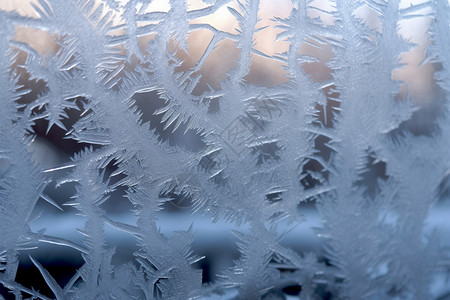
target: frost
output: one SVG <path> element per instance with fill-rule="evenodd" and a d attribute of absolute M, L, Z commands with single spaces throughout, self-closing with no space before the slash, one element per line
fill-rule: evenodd
<path fill-rule="evenodd" d="M 449 105 L 450 81 L 450 9 L 448 1 L 434 0 L 408 5 L 399 0 L 280 1 L 276 8 L 270 0 L 172 0 L 165 4 L 159 1 L 71 0 L 39 0 L 0 3 L 0 281 L 0 292 L 5 298 L 30 299 L 286 299 L 290 294 L 302 299 L 442 299 L 450 294 L 448 228 L 428 225 L 436 209 L 448 208 L 450 178 L 450 124 Z M 317 247 L 303 235 L 307 222 L 320 214 L 321 221 L 314 225 Z M 420 37 L 405 25 L 426 22 L 427 33 Z M 36 153 L 41 142 L 57 160 L 40 159 Z M 417 79 L 402 75 L 412 70 L 421 76 L 424 93 L 417 93 Z M 66 258 L 57 273 L 58 260 L 48 261 L 46 250 Z M 195 233 L 203 231 L 214 232 L 202 241 Z M 221 246 L 228 237 L 232 246 L 225 251 Z"/>

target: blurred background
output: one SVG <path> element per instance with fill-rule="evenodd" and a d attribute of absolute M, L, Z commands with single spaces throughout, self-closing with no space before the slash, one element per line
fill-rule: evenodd
<path fill-rule="evenodd" d="M 398 33 L 415 45 L 400 57 L 405 66 L 392 72 L 393 79 L 404 82 L 397 98 L 405 100 L 408 93 L 414 105 L 420 107 L 403 129 L 418 135 L 430 135 L 435 129 L 435 122 L 442 110 L 441 91 L 432 76 L 441 66 L 428 62 L 424 63 L 429 42 L 428 28 L 432 18 L 425 16 L 408 19 L 399 24 Z M 222 220 L 213 224 L 210 217 L 191 212 L 190 198 L 183 195 L 171 194 L 161 196 L 173 198 L 166 203 L 158 221 L 162 233 L 169 238 L 176 230 L 187 230 L 192 223 L 195 233 L 193 248 L 195 254 L 207 257 L 196 264 L 202 269 L 204 282 L 214 281 L 216 274 L 232 265 L 232 260 L 239 256 L 231 230 L 239 228 Z M 46 295 L 53 296 L 37 269 L 27 255 L 33 256 L 64 286 L 84 261 L 77 251 L 65 247 L 43 243 L 38 248 L 21 254 L 17 282 L 39 290 Z M 50 170 L 69 163 L 72 156 L 89 145 L 67 138 L 65 130 L 53 125 L 48 131 L 48 121 L 39 118 L 33 128 L 34 140 L 30 149 L 36 163 L 44 169 Z M 67 206 L 61 211 L 41 199 L 35 207 L 30 225 L 34 233 L 46 227 L 46 234 L 81 243 L 83 236 L 76 230 L 83 227 L 85 221 L 74 208 Z M 287 18 L 295 5 L 289 0 L 261 0 L 258 27 L 268 26 L 254 35 L 255 48 L 269 57 L 287 51 L 289 43 L 282 40 L 276 41 L 281 29 L 275 27 L 275 18 Z M 198 152 L 201 142 L 196 132 L 179 130 L 172 132 L 163 129 L 164 123 L 154 112 L 165 105 L 165 101 L 159 97 L 157 92 L 141 92 L 133 97 L 144 121 L 148 121 L 160 138 L 171 145 L 179 145 Z M 221 81 L 227 77 L 227 72 L 236 66 L 239 50 L 232 40 L 224 40 L 214 50 L 200 70 L 202 77 L 193 93 L 199 95 L 210 86 L 217 90 L 221 89 Z M 316 235 L 314 228 L 320 227 L 321 220 L 312 200 L 299 208 L 306 221 L 288 232 L 281 243 L 301 253 L 312 251 L 321 257 L 323 240 Z M 250 71 L 245 79 L 248 84 L 265 87 L 269 87 L 286 83 L 289 79 L 281 61 L 252 54 Z M 301 54 L 315 57 L 317 61 L 304 63 L 300 66 L 315 82 L 326 82 L 332 78 L 331 70 L 326 64 L 334 57 L 330 45 L 304 43 L 299 50 Z M 17 25 L 12 40 L 28 44 L 44 58 L 53 55 L 58 51 L 58 36 L 50 32 Z M 186 40 L 185 50 L 174 42 L 175 56 L 183 62 L 175 71 L 181 72 L 190 68 L 199 60 L 212 38 L 212 33 L 204 29 L 191 32 Z M 135 238 L 105 224 L 108 243 L 117 246 L 113 263 L 118 264 L 129 261 L 137 248 Z M 102 207 L 112 219 L 135 225 L 136 219 L 132 212 L 133 207 L 125 197 L 125 191 L 119 188 Z M 448 193 L 442 193 L 445 197 L 432 209 L 426 224 L 428 232 L 438 225 L 446 235 L 450 232 Z M 212 15 L 195 21 L 209 24 L 226 32 L 237 33 L 238 23 L 225 5 Z M 0 10 L 11 11 L 33 18 L 39 18 L 32 5 L 40 6 L 37 0 L 0 0 Z M 44 81 L 31 79 L 27 73 L 22 73 L 20 79 L 22 84 L 32 91 L 19 101 L 29 103 L 48 90 Z M 66 184 L 57 189 L 52 181 L 43 192 L 60 205 L 69 202 L 75 191 L 74 185 Z M 324 11 L 333 11 L 332 0 L 316 0 L 313 5 L 320 9 L 308 11 L 310 18 L 319 18 L 325 25 L 332 26 L 336 20 Z M 366 23 L 369 28 L 381 29 L 380 17 L 367 7 L 363 7 L 354 14 Z M 69 129 L 80 117 L 80 110 L 66 110 L 67 117 L 61 121 Z M 147 11 L 168 11 L 171 7 L 169 1 L 153 0 Z M 212 1 L 188 0 L 188 10 L 204 8 Z M 374 177 L 382 177 L 385 170 L 381 164 L 372 163 Z M 139 37 L 139 45 L 143 50 L 154 35 Z M 26 54 L 20 52 L 12 68 L 19 66 L 25 62 Z M 419 0 L 401 1 L 401 7 L 424 2 Z M 63 176 L 71 170 L 62 169 L 53 172 L 54 177 Z M 0 159 L 0 176 L 6 169 L 8 164 Z M 295 296 L 300 290 L 294 287 L 285 293 Z M 445 282 L 436 282 L 436 290 L 445 288 Z M 84 99 L 77 98 L 73 100 L 80 108 Z M 320 116 L 325 122 L 333 116 L 329 114 Z M 5 299 L 13 297 L 0 288 Z M 110 174 L 115 168 L 111 165 L 104 171 Z M 236 0 L 227 6 L 238 8 Z M 283 231 L 289 228 L 287 224 L 278 228 Z M 122 20 L 118 19 L 114 23 L 120 24 Z M 369 183 L 374 178 L 365 178 Z"/>

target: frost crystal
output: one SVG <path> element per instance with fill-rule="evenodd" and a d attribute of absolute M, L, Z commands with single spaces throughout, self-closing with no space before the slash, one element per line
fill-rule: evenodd
<path fill-rule="evenodd" d="M 116 0 L 5 0 L 0 5 L 0 294 L 7 299 L 283 299 L 294 296 L 300 299 L 446 299 L 450 296 L 448 223 L 440 222 L 449 213 L 450 179 L 450 7 L 447 0 L 414 1 L 386 0 L 170 0 L 166 1 Z"/>

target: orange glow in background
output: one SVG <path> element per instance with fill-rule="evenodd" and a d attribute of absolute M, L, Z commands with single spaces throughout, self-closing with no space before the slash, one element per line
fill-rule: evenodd
<path fill-rule="evenodd" d="M 433 77 L 434 67 L 430 62 L 422 64 L 426 57 L 426 49 L 429 44 L 427 31 L 430 23 L 430 17 L 417 17 L 399 23 L 399 34 L 416 45 L 411 51 L 402 55 L 401 60 L 407 66 L 393 71 L 393 78 L 405 82 L 401 92 L 406 93 L 406 86 L 416 104 L 425 104 L 431 100 L 435 85 Z M 277 35 L 283 30 L 276 28 L 274 18 L 287 18 L 295 6 L 290 0 L 261 0 L 259 15 L 260 20 L 255 28 L 264 28 L 253 36 L 255 49 L 268 56 L 276 55 L 288 50 L 289 42 L 282 40 L 277 40 Z M 236 66 L 240 53 L 234 41 L 225 38 L 217 44 L 215 49 L 209 56 L 201 67 L 200 72 L 204 78 L 208 78 L 208 84 L 216 89 L 220 89 L 220 82 L 226 78 L 226 73 Z M 282 62 L 251 53 L 252 62 L 249 73 L 245 79 L 250 83 L 262 86 L 273 86 L 287 82 L 289 79 Z M 323 81 L 332 79 L 331 71 L 325 64 L 334 56 L 331 47 L 327 45 L 317 45 L 317 48 L 306 43 L 299 49 L 300 53 L 317 58 L 320 62 L 304 63 L 300 66 L 316 81 Z M 201 29 L 190 32 L 186 39 L 188 54 L 180 48 L 175 55 L 184 61 L 181 70 L 186 70 L 194 66 L 199 60 L 214 35 L 209 30 Z M 45 31 L 23 27 L 17 27 L 15 40 L 29 44 L 33 48 L 41 55 L 46 56 L 56 51 L 57 47 L 55 41 L 56 35 Z M 236 35 L 239 24 L 227 7 L 240 11 L 237 0 L 233 0 L 210 15 L 192 20 L 190 24 L 208 24 L 222 31 Z M 0 4 L 0 9 L 8 11 L 15 11 L 21 15 L 33 18 L 39 18 L 32 6 L 39 6 L 38 0 L 2 0 Z M 317 0 L 310 4 L 319 8 L 309 10 L 308 15 L 313 18 L 319 18 L 324 25 L 332 26 L 335 20 L 328 14 L 320 10 L 334 11 L 333 1 Z M 355 16 L 364 20 L 368 27 L 381 31 L 381 23 L 378 15 L 367 7 L 363 6 L 354 12 Z M 145 12 L 168 12 L 170 8 L 169 0 L 152 0 Z M 210 5 L 200 0 L 188 0 L 187 5 L 188 11 L 204 8 Z M 145 49 L 147 42 L 154 38 L 154 34 L 138 38 L 141 49 Z M 412 4 L 427 2 L 423 0 L 406 0 L 401 2 L 400 8 L 405 8 Z M 121 23 L 120 17 L 115 17 L 113 21 L 116 25 Z M 200 83 L 204 90 L 206 86 L 204 79 Z M 118 1 L 125 4 L 128 0 Z M 99 6 L 102 1 L 97 1 Z"/>

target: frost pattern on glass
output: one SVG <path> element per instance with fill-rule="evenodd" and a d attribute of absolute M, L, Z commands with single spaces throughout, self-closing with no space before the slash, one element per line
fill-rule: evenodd
<path fill-rule="evenodd" d="M 436 226 L 436 211 L 448 216 L 450 189 L 450 9 L 448 1 L 352 0 L 282 0 L 171 0 L 167 1 L 113 0 L 32 0 L 0 2 L 0 292 L 5 298 L 26 299 L 283 299 L 446 299 L 450 296 L 448 226 Z M 226 260 L 200 248 L 195 232 L 207 229 L 234 241 L 230 262 L 211 264 L 211 260 Z M 317 213 L 314 231 L 320 246 L 307 250 L 303 227 Z M 181 218 L 188 218 L 190 226 L 177 230 Z M 217 240 L 205 241 L 210 250 Z M 72 261 L 58 267 L 58 260 Z"/>

